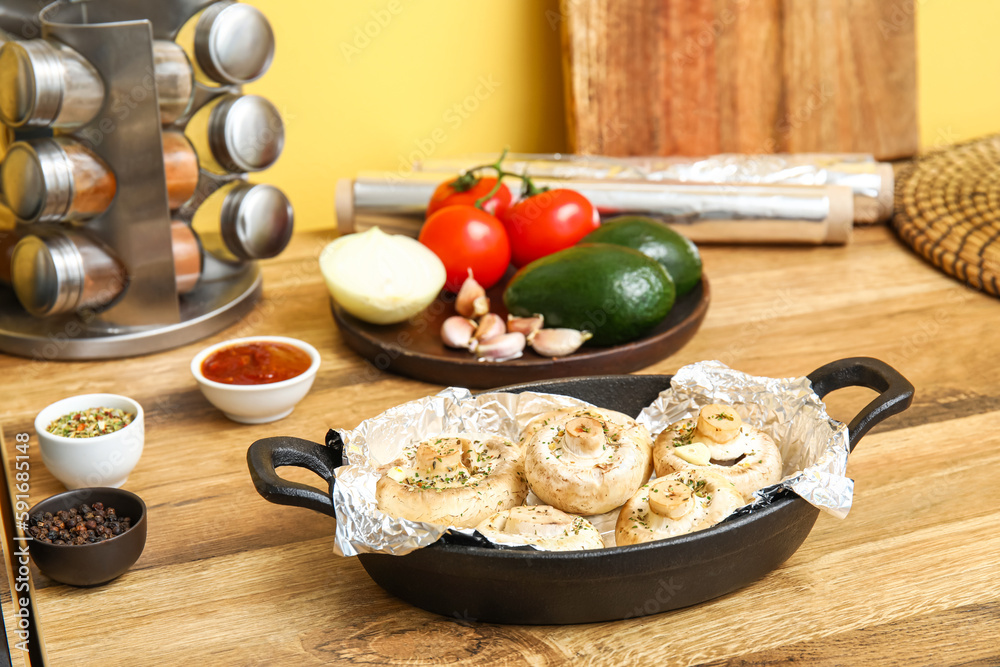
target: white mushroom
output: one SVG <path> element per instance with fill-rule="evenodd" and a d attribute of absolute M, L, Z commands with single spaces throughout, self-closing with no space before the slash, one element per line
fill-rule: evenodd
<path fill-rule="evenodd" d="M 569 550 L 598 549 L 604 547 L 603 539 L 596 527 L 584 518 L 568 514 L 550 506 L 539 505 L 516 507 L 496 513 L 478 526 L 477 530 L 491 540 L 500 544 L 514 544 L 533 545 L 546 550 Z"/>
<path fill-rule="evenodd" d="M 565 408 L 542 413 L 531 419 L 521 432 L 519 440 L 519 444 L 523 447 L 537 432 L 543 428 L 558 422 L 568 421 L 580 408 Z"/>
<path fill-rule="evenodd" d="M 509 439 L 497 435 L 478 433 L 444 434 L 405 449 L 403 456 L 388 465 L 375 487 L 379 509 L 390 516 L 423 522 L 460 527 L 474 527 L 495 512 L 520 505 L 527 496 L 528 488 L 523 472 L 520 448 Z"/>
<path fill-rule="evenodd" d="M 525 442 L 525 474 L 534 493 L 545 503 L 567 512 L 589 515 L 604 513 L 621 505 L 649 478 L 652 471 L 651 458 L 651 437 L 646 429 L 624 414 L 598 408 L 585 408 L 561 414 L 550 423 L 542 426 Z"/>
<path fill-rule="evenodd" d="M 621 546 L 668 538 L 704 529 L 720 522 L 744 504 L 744 499 L 731 482 L 714 473 L 704 470 L 695 470 L 674 473 L 658 478 L 641 488 L 621 509 L 616 525 L 616 545 Z"/>
<path fill-rule="evenodd" d="M 532 418 L 521 432 L 519 442 L 522 446 L 530 440 L 533 435 L 543 428 L 554 424 L 566 422 L 583 409 L 571 406 L 571 408 L 564 408 L 542 413 Z M 638 426 L 635 420 L 622 413 L 603 409 L 598 410 L 607 419 L 625 428 Z"/>
<path fill-rule="evenodd" d="M 717 405 L 708 405 L 702 409 L 697 419 L 689 419 L 674 423 L 657 437 L 653 455 L 657 476 L 664 476 L 677 471 L 710 470 L 731 481 L 743 496 L 750 497 L 756 490 L 780 482 L 782 471 L 781 455 L 773 441 L 768 435 L 748 424 L 744 423 L 733 408 Z"/>

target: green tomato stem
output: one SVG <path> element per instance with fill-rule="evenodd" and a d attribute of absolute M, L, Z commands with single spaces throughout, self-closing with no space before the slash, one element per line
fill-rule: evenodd
<path fill-rule="evenodd" d="M 510 149 L 505 147 L 500 156 L 494 164 L 486 165 L 480 168 L 493 168 L 497 173 L 496 181 L 492 189 L 485 195 L 476 200 L 474 206 L 483 211 L 483 205 L 498 192 L 502 184 L 502 177 L 507 174 L 502 170 L 502 162 Z"/>
<path fill-rule="evenodd" d="M 523 184 L 525 198 L 537 195 L 548 191 L 549 187 L 537 187 L 528 175 L 505 171 L 502 167 L 502 163 L 509 151 L 509 148 L 505 148 L 496 162 L 477 166 L 467 170 L 454 182 L 453 187 L 457 191 L 466 191 L 479 182 L 480 178 L 474 174 L 487 168 L 496 171 L 497 179 L 492 189 L 485 195 L 475 201 L 474 206 L 482 210 L 485 203 L 499 191 L 504 177 L 512 177 L 520 179 Z M 462 185 L 461 190 L 456 185 Z"/>

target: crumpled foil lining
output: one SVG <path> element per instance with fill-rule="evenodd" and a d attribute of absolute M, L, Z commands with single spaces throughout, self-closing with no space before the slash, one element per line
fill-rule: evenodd
<path fill-rule="evenodd" d="M 437 525 L 390 517 L 378 510 L 375 489 L 380 475 L 377 468 L 396 459 L 406 447 L 442 433 L 469 432 L 490 432 L 517 441 L 522 430 L 532 418 L 544 412 L 569 407 L 593 407 L 589 403 L 566 396 L 526 392 L 521 394 L 501 393 L 486 393 L 473 396 L 469 390 L 462 388 L 448 388 L 433 396 L 418 399 L 393 408 L 360 424 L 352 430 L 337 429 L 344 443 L 345 465 L 337 468 L 333 499 L 337 519 L 335 552 L 346 557 L 360 553 L 377 552 L 401 555 L 436 542 L 449 528 Z M 471 536 L 473 530 L 449 529 Z"/>
<path fill-rule="evenodd" d="M 407 446 L 446 432 L 491 432 L 517 441 L 522 428 L 537 414 L 566 407 L 592 407 L 588 402 L 565 396 L 536 393 L 487 393 L 475 395 L 463 388 L 448 388 L 435 395 L 394 407 L 351 430 L 337 429 L 344 443 L 345 465 L 337 469 L 333 497 L 337 521 L 334 551 L 343 557 L 372 552 L 402 555 L 433 543 L 448 531 L 472 537 L 475 529 L 459 529 L 389 517 L 378 509 L 374 490 L 380 476 L 377 468 L 396 459 Z M 853 481 L 845 476 L 849 449 L 846 425 L 831 419 L 806 378 L 778 379 L 751 376 L 731 369 L 716 361 L 692 364 L 679 370 L 671 384 L 637 419 L 655 436 L 673 422 L 697 415 L 702 405 L 718 402 L 734 406 L 745 421 L 765 431 L 774 439 L 782 454 L 784 479 L 777 485 L 758 491 L 751 503 L 742 510 L 751 512 L 767 503 L 784 488 L 790 489 L 818 508 L 840 518 L 846 517 L 853 499 Z M 613 546 L 618 508 L 602 515 L 586 517 L 598 528 L 607 546 Z M 536 504 L 540 501 L 530 492 L 525 504 Z"/>
<path fill-rule="evenodd" d="M 672 378 L 671 387 L 660 394 L 653 404 L 642 411 L 637 420 L 655 435 L 674 422 L 696 416 L 702 406 L 715 403 L 733 406 L 744 420 L 771 436 L 780 450 L 783 463 L 783 479 L 776 485 L 762 489 L 754 494 L 754 499 L 744 511 L 752 511 L 767 503 L 782 489 L 789 489 L 816 507 L 838 518 L 846 518 L 852 504 L 854 481 L 845 476 L 850 449 L 846 425 L 829 417 L 822 401 L 812 389 L 810 381 L 805 377 L 781 379 L 752 376 L 732 369 L 717 361 L 706 361 L 683 367 Z"/>

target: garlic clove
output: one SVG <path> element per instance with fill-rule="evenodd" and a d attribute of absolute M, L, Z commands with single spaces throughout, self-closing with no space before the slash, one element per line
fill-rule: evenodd
<path fill-rule="evenodd" d="M 459 315 L 468 318 L 477 318 L 489 313 L 490 302 L 483 287 L 474 279 L 472 269 L 468 269 L 468 276 L 461 286 L 456 298 L 455 308 Z"/>
<path fill-rule="evenodd" d="M 513 332 L 504 334 L 478 343 L 475 348 L 475 353 L 479 361 L 496 362 L 511 360 L 521 357 L 526 344 L 526 337 L 521 332 Z"/>
<path fill-rule="evenodd" d="M 440 333 L 443 343 L 449 347 L 468 350 L 473 346 L 475 342 L 473 337 L 476 327 L 474 322 L 463 317 L 455 315 L 448 318 L 443 322 Z"/>
<path fill-rule="evenodd" d="M 569 355 L 578 350 L 584 342 L 592 338 L 592 333 L 585 331 L 580 331 L 564 328 L 557 328 L 553 329 L 540 329 L 531 334 L 528 341 L 532 348 L 539 354 L 546 357 L 560 357 Z"/>
<path fill-rule="evenodd" d="M 540 314 L 536 314 L 530 317 L 516 317 L 508 314 L 507 327 L 508 331 L 514 332 L 515 331 L 523 333 L 527 338 L 544 326 L 544 316 Z"/>
<path fill-rule="evenodd" d="M 686 445 L 682 445 L 674 447 L 674 453 L 683 460 L 693 465 L 704 466 L 708 465 L 711 460 L 711 452 L 706 444 L 698 442 Z"/>
<path fill-rule="evenodd" d="M 480 321 L 473 335 L 477 341 L 486 341 L 501 335 L 507 333 L 507 329 L 502 318 L 498 315 L 494 313 L 486 313 Z"/>

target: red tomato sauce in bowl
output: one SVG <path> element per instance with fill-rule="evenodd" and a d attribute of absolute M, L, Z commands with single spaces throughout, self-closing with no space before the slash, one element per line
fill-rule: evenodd
<path fill-rule="evenodd" d="M 260 341 L 234 345 L 217 350 L 204 360 L 201 367 L 201 372 L 206 379 L 223 384 L 244 385 L 270 384 L 287 380 L 298 376 L 308 370 L 312 363 L 312 358 L 307 352 L 295 346 L 280 342 Z"/>

